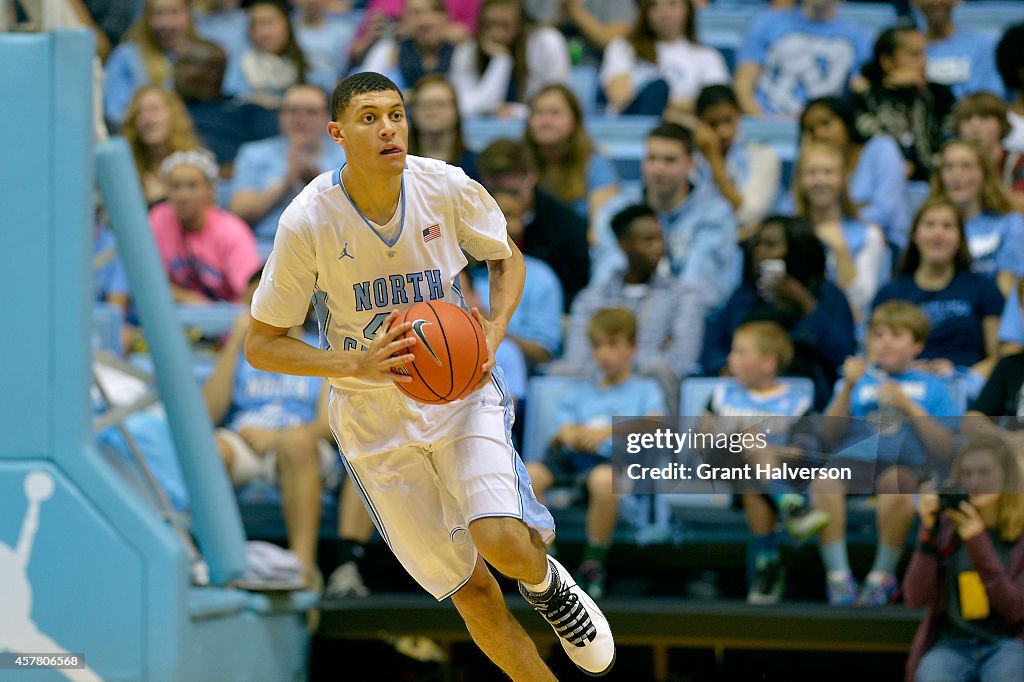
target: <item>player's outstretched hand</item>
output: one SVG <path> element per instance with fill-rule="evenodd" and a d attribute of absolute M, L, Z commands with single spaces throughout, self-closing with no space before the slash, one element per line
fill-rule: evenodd
<path fill-rule="evenodd" d="M 478 390 L 486 385 L 491 380 L 491 371 L 496 363 L 495 354 L 497 348 L 504 337 L 505 330 L 499 325 L 483 316 L 477 307 L 472 307 L 472 314 L 483 329 L 488 352 L 487 357 L 481 368 L 483 375 L 480 381 L 477 385 L 474 390 Z"/>
<path fill-rule="evenodd" d="M 387 381 L 408 382 L 412 380 L 409 376 L 391 372 L 398 365 L 414 362 L 415 356 L 405 351 L 417 342 L 414 336 L 399 338 L 412 328 L 411 321 L 395 325 L 400 313 L 394 309 L 387 317 L 365 353 L 359 354 L 358 364 L 353 376 Z"/>

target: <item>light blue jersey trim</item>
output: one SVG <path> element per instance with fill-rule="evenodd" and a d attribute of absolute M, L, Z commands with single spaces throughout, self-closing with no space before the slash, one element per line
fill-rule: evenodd
<path fill-rule="evenodd" d="M 352 200 L 341 180 L 341 173 L 344 167 L 344 165 L 334 171 L 333 178 L 333 182 L 339 187 L 354 209 L 364 222 L 383 243 L 390 248 L 396 244 L 404 229 L 406 209 L 406 196 L 404 178 L 404 172 L 402 178 L 401 193 L 400 197 L 401 205 L 401 213 L 400 228 L 393 240 L 389 241 L 380 234 L 372 222 L 368 220 L 365 216 L 358 208 Z"/>

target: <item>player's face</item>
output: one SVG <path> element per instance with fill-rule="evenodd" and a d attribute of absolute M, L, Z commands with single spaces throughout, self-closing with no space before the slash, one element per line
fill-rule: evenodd
<path fill-rule="evenodd" d="M 670 196 L 678 193 L 687 182 L 692 166 L 692 159 L 682 144 L 677 141 L 658 137 L 649 137 L 645 142 L 646 150 L 642 165 L 642 171 L 645 187 L 660 196 Z"/>
<path fill-rule="evenodd" d="M 735 140 L 739 125 L 740 117 L 740 111 L 730 103 L 725 102 L 709 107 L 702 116 L 702 121 L 709 126 L 718 138 L 724 150 L 728 150 Z"/>
<path fill-rule="evenodd" d="M 328 103 L 324 93 L 315 88 L 298 86 L 287 90 L 279 115 L 279 125 L 282 133 L 289 141 L 310 142 L 322 137 L 329 119 Z"/>
<path fill-rule="evenodd" d="M 731 375 L 743 386 L 759 383 L 771 375 L 773 368 L 772 357 L 761 352 L 751 337 L 745 334 L 736 334 L 733 338 L 730 352 L 727 358 L 728 367 Z"/>
<path fill-rule="evenodd" d="M 404 104 L 398 92 L 390 90 L 362 94 L 354 96 L 342 114 L 341 121 L 331 122 L 328 127 L 332 137 L 344 148 L 348 164 L 363 169 L 387 175 L 399 175 L 404 168 L 408 145 L 408 129 Z"/>
<path fill-rule="evenodd" d="M 653 33 L 659 40 L 674 40 L 684 36 L 684 27 L 689 9 L 687 0 L 654 0 L 648 13 L 648 22 Z"/>
<path fill-rule="evenodd" d="M 661 225 L 654 216 L 645 216 L 636 219 L 632 222 L 626 236 L 622 241 L 621 246 L 627 257 L 630 269 L 646 272 L 653 272 L 663 257 L 665 252 L 664 240 Z"/>
<path fill-rule="evenodd" d="M 271 5 L 261 4 L 251 8 L 249 12 L 249 36 L 254 46 L 263 51 L 273 54 L 280 54 L 286 47 L 288 40 L 288 29 L 287 20 L 280 10 Z"/>
<path fill-rule="evenodd" d="M 156 91 L 148 91 L 140 97 L 138 110 L 135 119 L 135 126 L 138 131 L 139 138 L 145 147 L 157 147 L 165 145 L 170 138 L 172 125 L 171 120 L 172 116 L 170 107 L 164 96 Z"/>
<path fill-rule="evenodd" d="M 172 170 L 167 179 L 168 191 L 168 196 L 180 223 L 197 223 L 207 208 L 212 205 L 212 189 L 204 173 L 198 167 L 187 165 L 180 165 Z"/>
<path fill-rule="evenodd" d="M 968 453 L 962 458 L 959 468 L 959 482 L 967 491 L 970 496 L 968 501 L 978 509 L 996 505 L 1004 486 L 1004 474 L 995 456 L 989 452 L 979 450 Z"/>
<path fill-rule="evenodd" d="M 568 103 L 560 92 L 552 90 L 540 95 L 534 100 L 529 117 L 528 126 L 534 140 L 540 147 L 559 145 L 565 143 L 569 138 L 577 122 Z"/>
<path fill-rule="evenodd" d="M 605 377 L 616 377 L 621 375 L 630 367 L 635 350 L 635 345 L 628 340 L 623 334 L 610 335 L 601 333 L 593 333 L 591 337 L 591 344 L 594 361 Z"/>
<path fill-rule="evenodd" d="M 837 153 L 827 153 L 823 151 L 815 151 L 806 155 L 801 164 L 801 169 L 799 181 L 801 189 L 809 205 L 814 208 L 829 208 L 834 206 L 839 202 L 843 181 L 842 173 L 843 165 L 841 156 Z"/>
<path fill-rule="evenodd" d="M 149 25 L 161 49 L 174 50 L 181 44 L 187 33 L 191 20 L 187 3 L 183 0 L 150 0 Z"/>
<path fill-rule="evenodd" d="M 920 253 L 922 263 L 941 265 L 946 265 L 953 262 L 960 245 L 960 236 L 956 217 L 950 207 L 939 206 L 926 211 L 920 218 L 912 238 Z"/>
<path fill-rule="evenodd" d="M 867 345 L 869 360 L 889 373 L 899 373 L 908 369 L 922 349 L 924 345 L 915 340 L 911 331 L 906 328 L 880 324 L 869 328 Z"/>
<path fill-rule="evenodd" d="M 810 138 L 812 142 L 829 144 L 843 149 L 849 143 L 849 136 L 844 123 L 835 113 L 825 106 L 814 106 L 807 111 L 803 117 L 802 124 L 804 131 Z"/>
<path fill-rule="evenodd" d="M 418 134 L 426 134 L 446 132 L 454 129 L 457 123 L 457 105 L 454 92 L 448 87 L 441 83 L 430 83 L 423 86 L 417 91 L 412 109 L 413 124 Z"/>
<path fill-rule="evenodd" d="M 940 173 L 941 182 L 949 199 L 959 205 L 969 204 L 977 200 L 981 189 L 983 178 L 983 172 L 975 151 L 965 145 L 955 144 L 946 148 L 942 154 Z"/>

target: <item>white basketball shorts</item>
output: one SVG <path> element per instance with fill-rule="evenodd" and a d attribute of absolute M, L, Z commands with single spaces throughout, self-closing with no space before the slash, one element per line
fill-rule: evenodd
<path fill-rule="evenodd" d="M 352 477 L 379 532 L 403 566 L 423 588 L 440 601 L 452 595 L 469 580 L 478 556 L 467 528 L 473 520 L 485 517 L 511 517 L 520 519 L 538 531 L 546 544 L 554 539 L 554 522 L 549 512 L 535 499 L 526 469 L 511 442 L 513 407 L 498 367 L 490 384 L 464 399 L 447 405 L 425 405 L 408 398 L 391 386 L 377 390 L 345 393 L 332 388 L 330 399 L 330 423 L 339 444 L 348 474 Z"/>

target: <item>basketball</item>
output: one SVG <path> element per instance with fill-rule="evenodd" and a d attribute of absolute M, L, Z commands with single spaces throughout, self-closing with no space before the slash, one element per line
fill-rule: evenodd
<path fill-rule="evenodd" d="M 425 404 L 445 404 L 462 398 L 472 392 L 483 376 L 481 368 L 487 358 L 487 349 L 483 330 L 472 314 L 453 304 L 442 301 L 419 302 L 407 310 L 397 323 L 412 322 L 413 328 L 404 335 L 416 337 L 417 343 L 405 351 L 414 355 L 416 360 L 393 370 L 411 376 L 414 381 L 405 383 L 395 382 L 397 388 L 411 398 Z"/>

